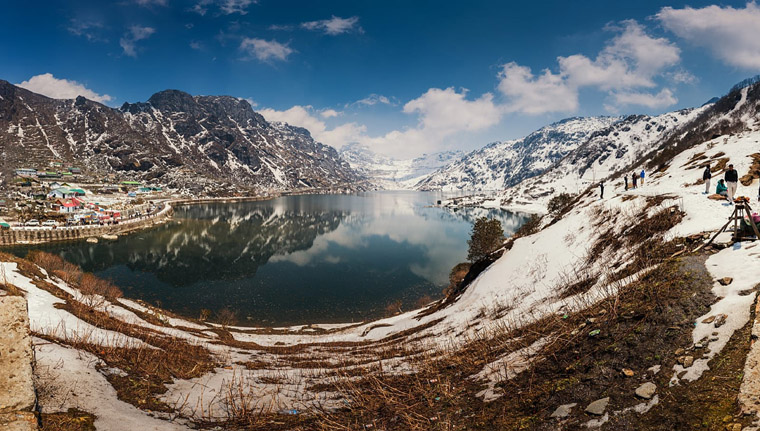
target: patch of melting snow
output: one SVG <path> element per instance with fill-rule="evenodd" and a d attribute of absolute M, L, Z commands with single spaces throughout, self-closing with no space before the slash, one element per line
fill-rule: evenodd
<path fill-rule="evenodd" d="M 652 408 L 659 403 L 659 396 L 655 395 L 651 400 L 628 407 L 621 410 L 612 412 L 612 416 L 618 416 L 630 412 L 634 412 L 640 414 L 645 414 Z M 610 413 L 606 413 L 601 418 L 588 420 L 585 425 L 588 428 L 598 428 L 609 421 L 610 417 Z"/>
<path fill-rule="evenodd" d="M 185 430 L 190 429 L 180 424 L 149 416 L 149 414 L 123 401 L 119 400 L 116 391 L 101 372 L 96 369 L 97 365 L 103 363 L 96 357 L 86 352 L 48 342 L 35 337 L 33 341 L 37 363 L 35 372 L 48 390 L 40 397 L 39 401 L 43 414 L 76 408 L 92 413 L 96 416 L 95 427 L 101 431 L 136 430 L 167 431 Z"/>
<path fill-rule="evenodd" d="M 533 361 L 534 356 L 548 343 L 549 338 L 545 337 L 524 348 L 520 349 L 498 359 L 488 364 L 478 373 L 469 378 L 478 381 L 485 381 L 487 387 L 475 395 L 483 399 L 484 402 L 490 402 L 504 395 L 503 391 L 495 386 L 499 383 L 509 380 L 529 368 Z"/>
<path fill-rule="evenodd" d="M 589 420 L 585 425 L 588 428 L 598 428 L 602 426 L 604 424 L 609 421 L 610 415 L 609 417 L 609 413 L 605 413 L 601 418 Z"/>
<path fill-rule="evenodd" d="M 702 343 L 707 352 L 700 358 L 695 360 L 691 367 L 685 368 L 677 363 L 674 367 L 674 374 L 670 381 L 670 386 L 678 384 L 680 380 L 693 381 L 699 379 L 705 371 L 709 370 L 708 362 L 722 351 L 735 331 L 742 328 L 750 320 L 750 309 L 755 300 L 756 294 L 754 288 L 760 280 L 760 256 L 753 250 L 753 246 L 739 242 L 708 258 L 705 264 L 711 276 L 716 280 L 725 277 L 732 277 L 733 281 L 725 287 L 714 280 L 713 293 L 720 299 L 712 305 L 709 312 L 697 319 L 692 335 L 692 340 L 694 344 Z M 719 326 L 715 324 L 719 319 L 711 320 L 707 317 L 722 315 L 726 315 L 725 322 Z M 705 346 L 704 339 L 709 340 Z M 684 375 L 678 376 L 685 371 Z"/>

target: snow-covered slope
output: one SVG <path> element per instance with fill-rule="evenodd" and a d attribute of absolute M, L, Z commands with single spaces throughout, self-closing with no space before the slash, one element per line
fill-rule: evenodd
<path fill-rule="evenodd" d="M 542 128 L 521 139 L 492 143 L 481 149 L 471 152 L 461 159 L 433 173 L 419 182 L 415 188 L 422 190 L 499 190 L 541 173 L 554 163 L 579 146 L 591 135 L 619 121 L 620 117 L 590 117 L 588 118 L 569 118 Z"/>
<path fill-rule="evenodd" d="M 368 178 L 378 187 L 389 190 L 404 189 L 412 189 L 415 184 L 430 173 L 459 159 L 465 154 L 461 151 L 448 151 L 422 155 L 421 157 L 400 160 L 378 154 L 374 152 L 366 146 L 358 143 L 353 143 L 345 146 L 339 150 L 340 156 L 349 163 L 352 168 L 356 170 L 362 175 Z"/>
<path fill-rule="evenodd" d="M 502 192 L 501 197 L 504 205 L 522 208 L 523 210 L 543 212 L 548 201 L 553 195 L 564 192 L 575 194 L 613 173 L 630 166 L 635 166 L 645 163 L 647 154 L 657 147 L 660 141 L 680 126 L 694 119 L 705 107 L 668 113 L 653 117 L 642 115 L 630 116 L 590 135 L 587 140 L 542 174 L 528 179 Z"/>
<path fill-rule="evenodd" d="M 530 178 L 491 197 L 474 196 L 470 198 L 447 203 L 451 205 L 484 205 L 491 207 L 497 206 L 518 210 L 541 213 L 546 211 L 546 205 L 551 197 L 562 192 L 575 194 L 597 185 L 600 180 L 605 180 L 607 194 L 611 190 L 624 188 L 623 173 L 630 178 L 633 172 L 639 173 L 643 168 L 648 175 L 658 170 L 662 171 L 672 164 L 675 157 L 692 147 L 722 136 L 727 139 L 739 133 L 755 130 L 759 125 L 760 101 L 760 83 L 735 87 L 726 95 L 714 102 L 698 108 L 676 111 L 652 117 L 644 115 L 630 116 L 590 135 L 588 139 L 540 175 Z"/>

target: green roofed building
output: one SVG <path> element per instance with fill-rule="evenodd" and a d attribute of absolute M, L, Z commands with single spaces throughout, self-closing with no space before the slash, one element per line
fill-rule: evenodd
<path fill-rule="evenodd" d="M 135 186 L 140 186 L 141 184 L 140 182 L 136 181 L 122 181 L 121 183 L 122 185 Z"/>

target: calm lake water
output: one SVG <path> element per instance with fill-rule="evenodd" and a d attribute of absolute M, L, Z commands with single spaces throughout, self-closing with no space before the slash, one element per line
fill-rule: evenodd
<path fill-rule="evenodd" d="M 377 192 L 355 195 L 312 195 L 283 197 L 267 201 L 239 203 L 191 205 L 176 208 L 173 221 L 156 228 L 96 244 L 81 242 L 40 246 L 35 248 L 57 253 L 88 271 L 109 279 L 122 288 L 125 297 L 140 299 L 184 315 L 198 317 L 202 309 L 216 311 L 227 308 L 234 311 L 241 325 L 282 325 L 357 321 L 384 316 L 387 305 L 399 299 L 407 310 L 427 294 L 436 298 L 447 284 L 450 268 L 466 259 L 468 239 L 473 221 L 483 215 L 500 219 L 506 233 L 511 233 L 525 221 L 525 215 L 495 210 L 467 209 L 454 212 L 429 206 L 442 198 L 440 194 L 415 192 Z"/>

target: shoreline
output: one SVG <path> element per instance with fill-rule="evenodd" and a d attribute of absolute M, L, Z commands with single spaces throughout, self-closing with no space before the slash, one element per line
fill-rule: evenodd
<path fill-rule="evenodd" d="M 92 237 L 101 237 L 105 235 L 124 235 L 147 229 L 169 221 L 173 217 L 174 207 L 197 204 L 245 202 L 269 200 L 281 196 L 280 194 L 265 196 L 253 196 L 187 199 L 169 199 L 163 202 L 164 208 L 154 214 L 136 219 L 126 220 L 117 224 L 109 225 L 71 226 L 53 228 L 19 228 L 0 231 L 0 247 L 8 247 L 34 245 L 65 241 L 76 241 L 85 240 Z"/>

